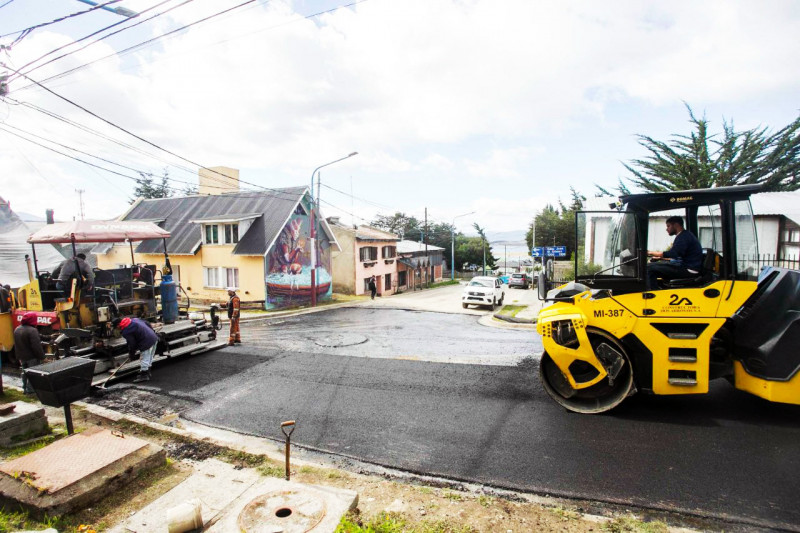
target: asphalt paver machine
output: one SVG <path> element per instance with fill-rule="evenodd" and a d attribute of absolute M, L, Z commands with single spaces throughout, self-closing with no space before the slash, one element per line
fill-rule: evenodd
<path fill-rule="evenodd" d="M 137 317 L 147 320 L 158 334 L 159 340 L 154 362 L 183 355 L 199 353 L 222 347 L 225 343 L 215 338 L 220 322 L 213 305 L 208 318 L 205 313 L 188 312 L 188 305 L 180 310 L 177 295 L 179 287 L 173 280 L 166 242 L 170 233 L 151 222 L 131 221 L 79 221 L 48 225 L 30 236 L 33 258 L 28 257 L 29 282 L 16 290 L 10 311 L 0 315 L 0 343 L 5 352 L 13 350 L 13 330 L 27 311 L 34 311 L 37 315 L 37 325 L 47 353 L 54 358 L 79 357 L 95 360 L 94 385 L 102 384 L 111 376 L 121 376 L 138 370 L 138 361 L 129 361 L 127 344 L 113 324 L 114 318 Z M 49 272 L 39 270 L 36 261 L 36 245 L 71 244 L 74 261 L 77 243 L 118 243 L 127 242 L 131 249 L 131 265 L 112 269 L 94 269 L 94 284 L 90 287 L 79 277 L 71 279 L 66 290 L 59 290 Z M 136 264 L 133 249 L 133 242 L 158 238 L 164 242 L 164 266 Z"/>
<path fill-rule="evenodd" d="M 597 413 L 610 410 L 637 391 L 660 395 L 707 394 L 710 380 L 724 377 L 736 388 L 773 402 L 800 404 L 800 271 L 760 266 L 750 195 L 760 190 L 759 186 L 741 186 L 621 196 L 609 211 L 576 213 L 575 281 L 552 288 L 544 273 L 538 278 L 540 297 L 552 303 L 540 312 L 536 329 L 544 345 L 539 374 L 546 392 L 566 409 L 581 413 Z M 703 250 L 703 268 L 698 274 L 686 279 L 660 280 L 656 290 L 647 290 L 648 247 L 664 229 L 664 216 L 683 216 L 686 229 L 699 237 Z"/>

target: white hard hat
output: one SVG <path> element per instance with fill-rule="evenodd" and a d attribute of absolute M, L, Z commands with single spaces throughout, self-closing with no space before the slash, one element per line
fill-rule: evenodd
<path fill-rule="evenodd" d="M 227 290 L 229 292 L 235 292 L 238 290 L 234 287 L 228 287 Z"/>

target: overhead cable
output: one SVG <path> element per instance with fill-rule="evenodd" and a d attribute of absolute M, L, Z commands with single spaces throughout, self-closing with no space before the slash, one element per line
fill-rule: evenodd
<path fill-rule="evenodd" d="M 230 12 L 257 1 L 258 0 L 246 0 L 240 4 L 208 16 L 142 42 L 136 44 L 117 52 L 112 53 L 102 57 L 49 77 L 42 80 L 42 82 L 47 82 L 52 81 L 86 68 L 96 63 L 112 57 L 119 56 L 131 52 L 148 45 L 163 38 L 173 35 L 186 29 Z M 17 90 L 23 90 L 32 86 L 28 85 Z M 21 73 L 24 78 L 25 74 Z M 32 85 L 40 85 L 36 83 Z"/>
<path fill-rule="evenodd" d="M 4 38 L 12 35 L 21 34 L 12 42 L 11 46 L 15 45 L 22 39 L 33 31 L 40 28 L 44 27 L 75 17 L 97 10 L 114 3 L 117 3 L 122 0 L 109 0 L 108 2 L 95 6 L 89 9 L 64 16 L 49 22 L 39 24 L 20 30 L 1 35 L 0 38 Z"/>
<path fill-rule="evenodd" d="M 174 31 L 137 44 L 120 51 L 108 55 L 41 80 L 44 83 L 59 79 L 73 73 L 88 67 L 98 62 L 109 58 L 126 54 L 136 50 L 164 37 L 186 28 L 188 25 Z M 301 20 L 311 19 L 344 8 L 351 7 L 369 0 L 358 0 L 358 1 L 342 5 L 326 10 L 318 12 L 305 16 L 280 24 L 248 33 L 239 35 L 235 37 L 214 42 L 207 46 L 213 46 L 272 29 Z M 36 84 L 31 83 L 15 90 L 20 91 L 36 87 Z M 195 24 L 203 20 L 192 23 Z"/>
<path fill-rule="evenodd" d="M 27 67 L 65 48 L 69 47 L 117 26 L 123 24 L 171 1 L 172 0 L 163 0 L 157 4 L 140 12 L 126 20 L 123 20 L 96 31 L 75 41 L 68 43 L 48 52 L 20 67 L 19 70 L 28 74 L 40 68 L 58 60 L 81 51 L 94 44 L 144 23 L 152 20 L 194 0 L 187 0 L 181 3 L 147 18 L 96 39 L 79 48 L 70 51 L 46 62 L 38 65 L 26 71 Z M 26 86 L 18 90 L 20 90 L 30 86 Z"/>

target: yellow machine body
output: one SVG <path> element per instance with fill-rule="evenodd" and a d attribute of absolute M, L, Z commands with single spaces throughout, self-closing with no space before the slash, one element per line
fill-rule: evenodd
<path fill-rule="evenodd" d="M 672 289 L 594 298 L 589 290 L 572 297 L 572 301 L 557 302 L 540 311 L 536 331 L 541 335 L 545 351 L 558 367 L 574 390 L 586 389 L 608 378 L 607 370 L 596 355 L 589 338 L 592 330 L 602 332 L 620 341 L 631 334 L 652 354 L 651 391 L 659 395 L 696 394 L 706 393 L 709 389 L 711 340 L 729 318 L 755 291 L 757 283 L 753 281 L 727 281 L 717 282 L 701 288 Z M 767 381 L 748 374 L 742 365 L 735 362 L 734 383 L 736 387 L 771 401 L 800 404 L 800 374 L 787 382 Z M 569 369 L 576 360 L 586 362 L 597 370 L 597 375 L 586 381 L 578 381 Z M 657 328 L 661 324 L 695 324 L 698 335 L 667 335 Z M 575 329 L 568 336 L 571 342 L 559 343 L 558 327 Z"/>

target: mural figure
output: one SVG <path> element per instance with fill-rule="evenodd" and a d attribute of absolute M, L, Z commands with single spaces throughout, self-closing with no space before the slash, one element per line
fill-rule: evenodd
<path fill-rule="evenodd" d="M 302 272 L 303 253 L 306 241 L 301 235 L 302 221 L 299 219 L 292 219 L 282 231 L 273 253 L 273 268 L 277 268 L 279 272 L 284 273 L 298 274 Z"/>
<path fill-rule="evenodd" d="M 266 309 L 306 304 L 311 300 L 311 252 L 309 238 L 309 217 L 302 211 L 298 211 L 287 223 L 281 232 L 269 257 L 268 274 L 266 278 L 267 294 Z M 316 242 L 317 251 L 316 292 L 319 299 L 329 298 L 332 292 L 332 281 L 330 273 L 331 253 L 330 244 L 326 239 L 318 238 Z"/>

